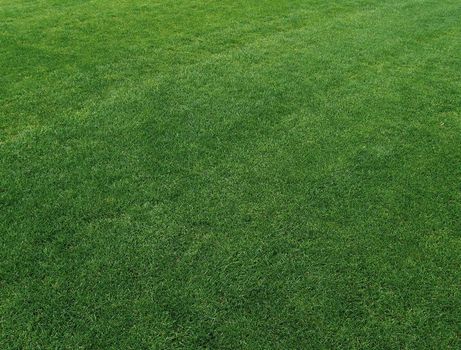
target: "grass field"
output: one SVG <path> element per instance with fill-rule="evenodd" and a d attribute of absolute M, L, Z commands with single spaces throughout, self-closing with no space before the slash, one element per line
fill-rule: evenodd
<path fill-rule="evenodd" d="M 461 349 L 461 2 L 457 0 L 70 0 L 0 0 L 0 349 Z"/>

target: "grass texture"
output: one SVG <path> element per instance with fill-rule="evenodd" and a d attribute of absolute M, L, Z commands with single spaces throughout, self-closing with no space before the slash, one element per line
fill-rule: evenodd
<path fill-rule="evenodd" d="M 460 0 L 53 0 L 0 0 L 0 349 L 460 349 L 461 341 L 461 6 Z"/>

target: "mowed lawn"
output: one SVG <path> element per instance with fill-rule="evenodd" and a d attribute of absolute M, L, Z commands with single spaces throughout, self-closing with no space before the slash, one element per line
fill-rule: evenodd
<path fill-rule="evenodd" d="M 0 0 L 0 349 L 461 349 L 461 1 L 453 0 Z"/>

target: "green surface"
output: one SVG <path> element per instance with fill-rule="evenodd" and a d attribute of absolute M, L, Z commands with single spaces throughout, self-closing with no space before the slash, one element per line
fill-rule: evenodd
<path fill-rule="evenodd" d="M 0 349 L 461 349 L 461 2 L 457 0 L 293 0 L 195 0 L 49 1 L 0 0 Z"/>

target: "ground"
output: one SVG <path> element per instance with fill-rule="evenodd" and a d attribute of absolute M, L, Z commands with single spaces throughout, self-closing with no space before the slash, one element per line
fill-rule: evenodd
<path fill-rule="evenodd" d="M 461 5 L 460 0 L 92 0 L 0 0 L 0 349 L 460 349 L 461 343 Z"/>

